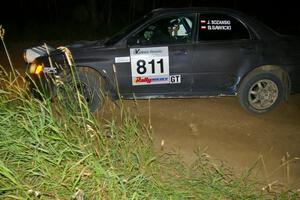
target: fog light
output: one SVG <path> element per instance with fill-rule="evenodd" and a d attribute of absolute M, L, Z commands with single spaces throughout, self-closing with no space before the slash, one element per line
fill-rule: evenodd
<path fill-rule="evenodd" d="M 43 71 L 43 66 L 41 65 L 37 65 L 36 70 L 35 68 L 34 74 L 38 75 L 39 74 Z"/>
<path fill-rule="evenodd" d="M 30 74 L 34 74 L 39 75 L 43 70 L 43 65 L 39 64 L 38 65 L 34 63 L 30 64 L 29 68 L 29 72 Z"/>

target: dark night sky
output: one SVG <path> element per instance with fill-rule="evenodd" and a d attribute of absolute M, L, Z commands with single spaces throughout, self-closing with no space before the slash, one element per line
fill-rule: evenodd
<path fill-rule="evenodd" d="M 154 8 L 163 7 L 187 7 L 192 6 L 197 7 L 204 6 L 225 7 L 239 10 L 256 17 L 279 32 L 286 34 L 295 34 L 300 35 L 300 15 L 299 8 L 294 1 L 289 0 L 277 2 L 278 1 L 222 0 L 141 0 L 48 0 L 11 0 L 6 2 L 6 5 L 1 5 L 0 18 L 0 24 L 3 24 L 7 33 L 6 38 L 9 40 L 21 40 L 25 41 L 34 40 L 61 40 L 94 39 L 104 37 L 112 34 L 136 19 L 147 13 Z"/>

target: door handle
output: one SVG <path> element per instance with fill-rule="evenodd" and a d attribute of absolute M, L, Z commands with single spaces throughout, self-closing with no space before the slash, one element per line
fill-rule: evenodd
<path fill-rule="evenodd" d="M 245 46 L 247 45 L 240 47 L 245 50 L 253 50 L 254 48 L 254 46 Z"/>
<path fill-rule="evenodd" d="M 173 49 L 173 54 L 176 55 L 187 55 L 188 54 L 188 50 L 186 49 L 175 49 L 174 51 Z"/>

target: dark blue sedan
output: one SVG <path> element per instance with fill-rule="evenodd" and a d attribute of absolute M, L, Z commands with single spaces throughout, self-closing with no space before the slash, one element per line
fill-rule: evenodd
<path fill-rule="evenodd" d="M 270 111 L 287 98 L 289 94 L 300 92 L 300 40 L 296 37 L 280 35 L 252 17 L 233 10 L 214 8 L 187 8 L 183 9 L 156 9 L 119 33 L 104 41 L 83 41 L 55 49 L 45 45 L 25 50 L 25 60 L 28 64 L 28 72 L 30 76 L 31 88 L 33 92 L 39 87 L 47 88 L 44 92 L 52 97 L 56 95 L 56 89 L 59 82 L 70 84 L 68 76 L 70 69 L 74 68 L 78 75 L 77 79 L 83 89 L 82 94 L 85 98 L 91 111 L 95 111 L 102 105 L 103 94 L 108 95 L 113 99 L 122 98 L 183 98 L 209 96 L 238 96 L 241 106 L 249 112 L 260 114 Z M 45 81 L 50 79 L 54 81 Z"/>

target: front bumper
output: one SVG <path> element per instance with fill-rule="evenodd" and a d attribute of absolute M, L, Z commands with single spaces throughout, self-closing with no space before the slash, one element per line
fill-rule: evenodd
<path fill-rule="evenodd" d="M 25 51 L 24 56 L 26 63 L 28 63 L 26 80 L 28 81 L 28 87 L 29 91 L 34 95 L 32 96 L 42 99 L 47 98 L 51 98 L 56 95 L 56 88 L 66 81 L 67 76 L 70 72 L 72 67 L 75 66 L 73 58 L 71 53 L 69 49 L 65 47 L 58 47 L 56 53 L 54 48 L 50 47 L 46 45 L 42 46 L 34 47 Z M 39 66 L 41 70 L 37 70 Z M 52 56 L 54 53 L 54 59 Z"/>
<path fill-rule="evenodd" d="M 47 99 L 52 98 L 55 94 L 56 86 L 54 77 L 51 75 L 47 75 L 43 73 L 42 73 L 38 75 L 34 74 L 31 74 L 26 76 L 26 79 L 28 83 L 28 88 L 30 92 L 35 98 L 42 99 Z"/>

